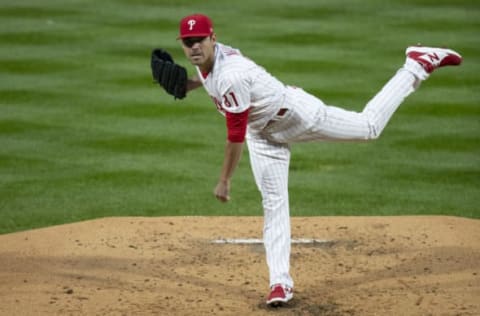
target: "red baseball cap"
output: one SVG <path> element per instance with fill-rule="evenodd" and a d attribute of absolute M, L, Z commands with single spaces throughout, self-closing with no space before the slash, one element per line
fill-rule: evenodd
<path fill-rule="evenodd" d="M 180 22 L 180 34 L 178 38 L 199 37 L 210 36 L 213 32 L 213 25 L 211 20 L 208 16 L 200 14 L 194 14 L 184 17 Z"/>

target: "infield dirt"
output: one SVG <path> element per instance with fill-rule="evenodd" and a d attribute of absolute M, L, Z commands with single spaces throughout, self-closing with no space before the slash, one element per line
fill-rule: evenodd
<path fill-rule="evenodd" d="M 292 237 L 329 240 L 323 243 L 292 244 L 291 271 L 296 283 L 294 299 L 289 306 L 275 309 L 265 307 L 265 298 L 268 292 L 268 274 L 262 245 L 212 244 L 212 240 L 223 238 L 261 238 L 262 217 L 177 217 L 133 218 L 107 218 L 4 235 L 0 235 L 0 315 L 336 315 L 480 315 L 480 221 L 453 217 L 292 217 Z"/>

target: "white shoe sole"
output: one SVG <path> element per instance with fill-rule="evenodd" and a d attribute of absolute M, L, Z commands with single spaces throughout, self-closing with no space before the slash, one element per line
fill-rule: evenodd
<path fill-rule="evenodd" d="M 287 295 L 287 297 L 283 299 L 281 298 L 277 298 L 270 300 L 266 302 L 267 305 L 273 307 L 279 307 L 287 303 L 293 298 L 293 294 L 291 295 Z"/>

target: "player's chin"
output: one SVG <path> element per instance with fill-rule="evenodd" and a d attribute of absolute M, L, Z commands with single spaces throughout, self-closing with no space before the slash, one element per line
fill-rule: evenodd
<path fill-rule="evenodd" d="M 201 65 L 203 62 L 203 57 L 200 55 L 193 55 L 195 56 L 190 56 L 190 60 L 192 64 L 197 65 Z"/>

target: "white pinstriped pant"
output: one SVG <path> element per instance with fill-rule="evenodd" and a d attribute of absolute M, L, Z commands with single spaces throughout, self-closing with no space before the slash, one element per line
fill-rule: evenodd
<path fill-rule="evenodd" d="M 251 166 L 256 183 L 261 193 L 264 213 L 264 243 L 270 278 L 270 286 L 280 283 L 293 287 L 293 281 L 289 272 L 291 235 L 290 228 L 288 189 L 288 173 L 290 158 L 290 143 L 309 141 L 358 141 L 374 139 L 378 137 L 395 111 L 405 98 L 415 90 L 414 86 L 417 80 L 412 73 L 402 68 L 397 72 L 373 99 L 369 101 L 362 112 L 358 113 L 331 106 L 325 105 L 322 101 L 300 89 L 288 87 L 284 104 L 280 107 L 288 109 L 285 116 L 274 118 L 275 122 L 260 131 L 248 129 L 247 140 Z"/>

